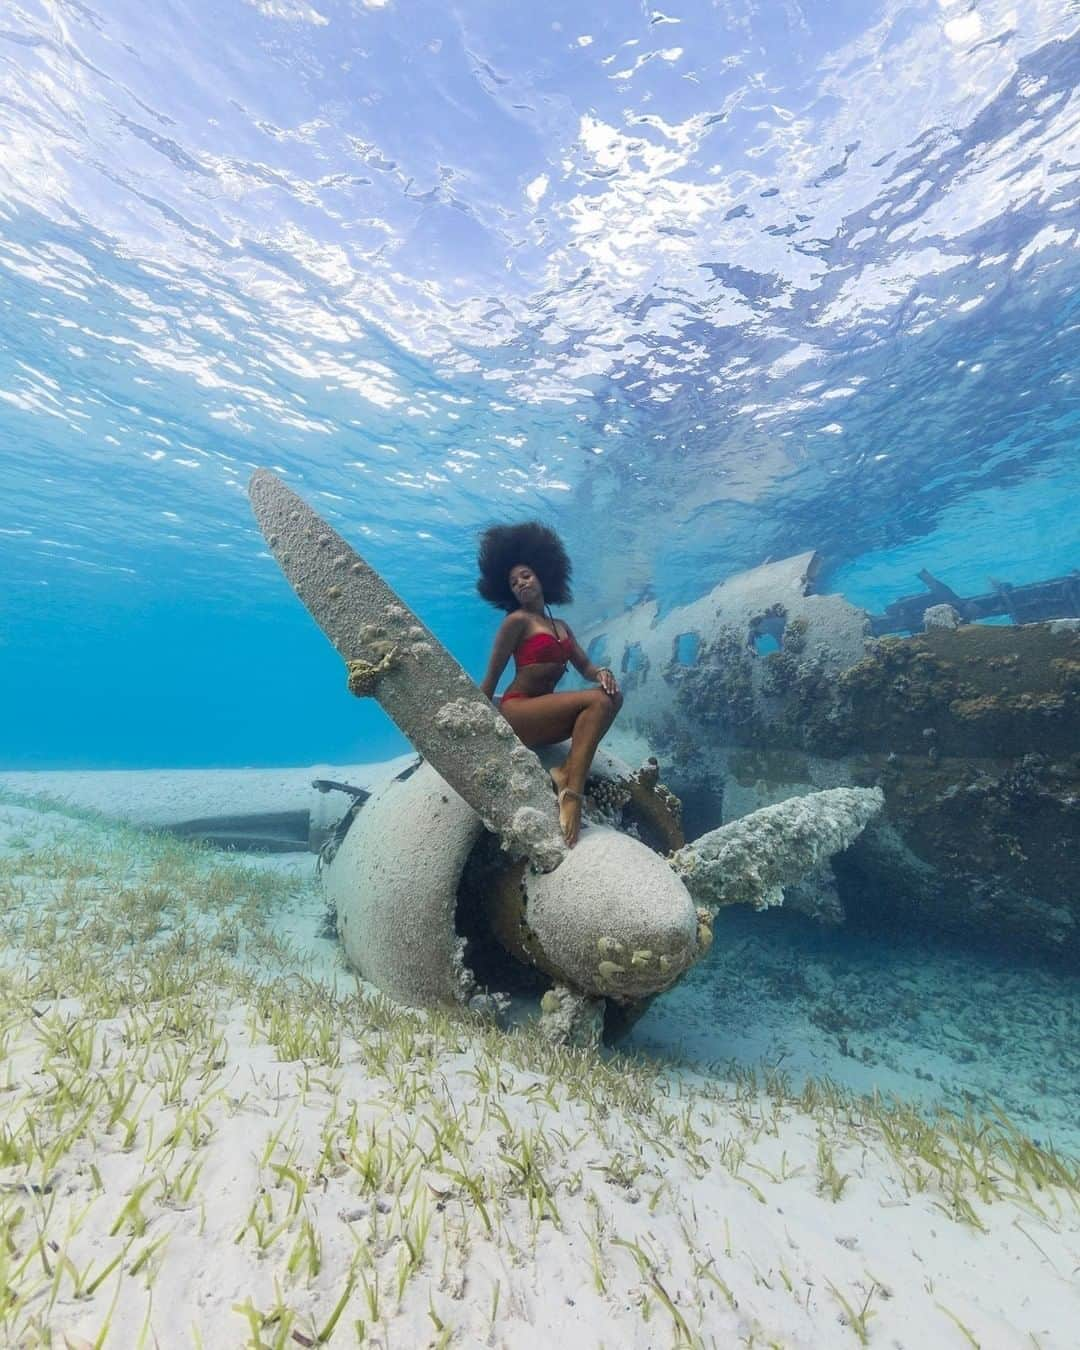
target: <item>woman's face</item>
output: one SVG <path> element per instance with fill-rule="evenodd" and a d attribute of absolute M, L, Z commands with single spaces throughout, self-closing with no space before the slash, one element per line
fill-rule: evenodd
<path fill-rule="evenodd" d="M 542 605 L 544 599 L 543 592 L 539 579 L 533 569 L 526 564 L 518 564 L 510 569 L 508 576 L 509 585 L 519 604 L 524 606 L 531 602 L 539 601 Z"/>

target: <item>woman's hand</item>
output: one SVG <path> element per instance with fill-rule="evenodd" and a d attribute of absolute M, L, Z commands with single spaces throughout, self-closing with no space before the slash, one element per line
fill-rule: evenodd
<path fill-rule="evenodd" d="M 614 697 L 618 692 L 618 685 L 611 669 L 606 667 L 598 669 L 596 678 L 599 685 L 604 692 L 610 696 Z"/>

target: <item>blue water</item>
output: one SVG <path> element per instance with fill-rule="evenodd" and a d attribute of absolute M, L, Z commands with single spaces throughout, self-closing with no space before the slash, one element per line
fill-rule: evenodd
<path fill-rule="evenodd" d="M 266 764 L 380 757 L 403 748 L 394 729 L 343 691 L 337 661 L 294 602 L 256 532 L 242 491 L 252 465 L 273 465 L 361 548 L 475 673 L 482 669 L 494 617 L 472 594 L 474 533 L 488 521 L 540 514 L 563 531 L 576 565 L 579 625 L 648 592 L 669 606 L 766 557 L 819 548 L 829 584 L 872 608 L 918 588 L 913 574 L 925 566 L 962 589 L 1056 574 L 1078 564 L 1078 161 L 1080 16 L 1072 0 L 1055 3 L 753 4 L 462 6 L 382 0 L 245 0 L 245 4 L 24 1 L 7 7 L 0 33 L 0 544 L 2 629 L 0 765 L 8 767 Z"/>

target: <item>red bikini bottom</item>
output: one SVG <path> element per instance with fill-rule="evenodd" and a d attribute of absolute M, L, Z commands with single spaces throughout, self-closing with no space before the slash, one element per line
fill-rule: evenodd
<path fill-rule="evenodd" d="M 519 691 L 512 691 L 501 696 L 500 700 L 500 704 L 502 704 L 513 699 L 524 699 L 531 696 Z"/>

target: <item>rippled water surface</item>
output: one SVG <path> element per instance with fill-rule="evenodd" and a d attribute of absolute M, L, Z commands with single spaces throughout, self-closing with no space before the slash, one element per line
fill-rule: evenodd
<path fill-rule="evenodd" d="M 961 589 L 1051 575 L 1076 565 L 1080 11 L 1074 0 L 854 4 L 688 0 L 662 10 L 639 4 L 428 4 L 422 0 L 12 1 L 0 20 L 0 525 L 5 706 L 22 709 L 1 750 L 9 765 L 267 762 L 369 757 L 401 748 L 396 736 L 340 692 L 333 659 L 290 599 L 254 528 L 242 489 L 253 464 L 275 465 L 380 566 L 475 672 L 493 624 L 471 593 L 474 530 L 493 518 L 543 514 L 564 531 L 576 563 L 579 621 L 652 589 L 665 604 L 690 598 L 732 570 L 810 547 L 821 550 L 834 585 L 874 607 L 916 587 L 912 574 L 927 565 Z"/>

